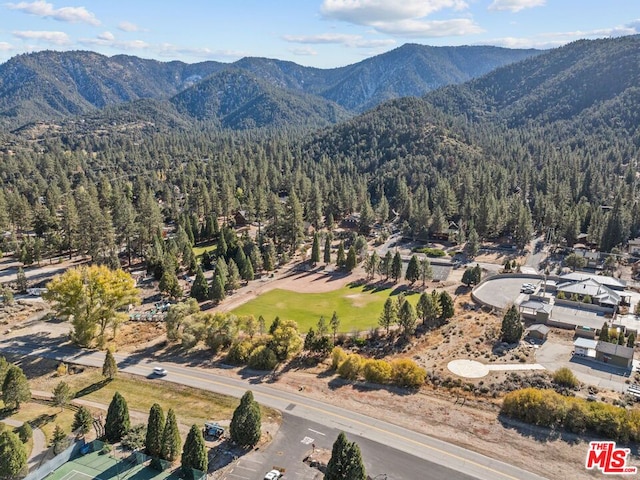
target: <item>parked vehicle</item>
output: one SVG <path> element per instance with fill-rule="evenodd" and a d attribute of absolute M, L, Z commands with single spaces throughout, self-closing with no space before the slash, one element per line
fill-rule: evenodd
<path fill-rule="evenodd" d="M 284 474 L 285 470 L 282 468 L 277 468 L 275 467 L 265 475 L 264 480 L 275 480 L 281 478 Z"/>
<path fill-rule="evenodd" d="M 225 432 L 224 428 L 220 426 L 217 422 L 206 422 L 204 426 L 203 432 L 204 436 L 212 437 L 217 439 L 223 436 Z"/>

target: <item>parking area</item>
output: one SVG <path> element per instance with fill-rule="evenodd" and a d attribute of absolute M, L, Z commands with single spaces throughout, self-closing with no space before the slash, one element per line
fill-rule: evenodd
<path fill-rule="evenodd" d="M 433 281 L 441 282 L 446 281 L 448 277 L 451 270 L 451 266 L 436 265 L 432 265 L 433 275 Z"/>
<path fill-rule="evenodd" d="M 474 291 L 474 296 L 482 303 L 498 308 L 503 309 L 512 304 L 519 304 L 529 296 L 520 292 L 524 283 L 530 283 L 534 285 L 538 284 L 539 280 L 524 277 L 522 278 L 511 278 L 492 278 L 477 287 Z"/>

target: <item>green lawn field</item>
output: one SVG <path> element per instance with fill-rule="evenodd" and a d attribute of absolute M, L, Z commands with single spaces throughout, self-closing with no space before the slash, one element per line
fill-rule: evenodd
<path fill-rule="evenodd" d="M 335 291 L 323 293 L 300 293 L 279 289 L 272 290 L 263 294 L 232 311 L 235 315 L 246 315 L 263 316 L 268 326 L 277 315 L 283 320 L 288 319 L 295 320 L 298 324 L 301 332 L 306 332 L 311 326 L 315 327 L 320 316 L 324 316 L 327 324 L 335 310 L 340 320 L 339 332 L 347 332 L 367 330 L 378 325 L 378 319 L 382 311 L 384 303 L 390 295 L 396 295 L 401 292 L 392 288 L 379 289 L 361 285 L 359 286 L 347 286 Z M 415 307 L 419 295 L 408 292 L 407 297 Z"/>
<path fill-rule="evenodd" d="M 200 257 L 206 251 L 212 253 L 216 252 L 215 251 L 217 246 L 214 244 L 211 244 L 207 245 L 203 245 L 195 247 L 192 248 L 193 252 L 196 257 Z"/>

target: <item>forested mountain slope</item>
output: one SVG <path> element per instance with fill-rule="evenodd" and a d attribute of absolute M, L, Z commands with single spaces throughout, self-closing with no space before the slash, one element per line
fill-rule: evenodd
<path fill-rule="evenodd" d="M 269 104 L 278 104 L 276 111 L 288 110 L 287 114 L 259 112 L 255 119 L 247 116 L 224 123 L 228 128 L 245 128 L 266 123 L 272 118 L 275 127 L 280 126 L 284 118 L 300 119 L 306 115 L 291 95 L 298 94 L 313 112 L 306 125 L 319 126 L 345 118 L 338 112 L 325 112 L 330 101 L 356 113 L 391 98 L 421 95 L 439 86 L 468 80 L 498 67 L 540 53 L 533 50 L 515 50 L 492 47 L 431 47 L 415 45 L 406 45 L 395 50 L 346 67 L 327 69 L 304 67 L 291 62 L 260 58 L 245 58 L 231 64 L 204 62 L 191 65 L 176 61 L 166 63 L 121 55 L 110 57 L 87 51 L 62 52 L 46 51 L 16 56 L 0 66 L 0 128 L 15 129 L 29 122 L 62 120 L 74 115 L 89 113 L 107 106 L 147 98 L 166 100 L 212 75 L 224 71 L 244 71 L 261 82 L 262 86 L 271 85 Z M 252 95 L 253 83 L 230 86 L 238 96 L 237 103 Z M 251 89 L 245 93 L 239 89 L 243 85 Z M 323 120 L 313 125 L 318 114 Z M 229 75 L 229 79 L 237 82 L 237 76 Z M 203 103 L 210 103 L 211 99 L 203 98 Z M 198 91 L 191 91 L 192 98 Z M 193 105 L 195 97 L 188 102 Z"/>
<path fill-rule="evenodd" d="M 92 52 L 83 51 L 65 52 L 43 51 L 35 53 L 19 55 L 0 65 L 0 126 L 16 127 L 31 121 L 48 120 L 57 120 L 73 115 L 82 114 L 110 105 L 145 98 L 166 98 L 220 69 L 222 65 L 216 62 L 205 62 L 191 65 L 180 62 L 162 62 L 121 55 L 109 57 Z"/>
<path fill-rule="evenodd" d="M 555 121 L 573 119 L 591 108 L 596 108 L 586 113 L 588 117 L 596 115 L 599 108 L 608 109 L 607 103 L 612 101 L 619 107 L 624 107 L 618 97 L 640 85 L 640 35 L 596 40 L 580 40 L 516 64 L 502 67 L 478 79 L 470 81 L 463 86 L 452 86 L 427 95 L 427 101 L 451 114 L 466 116 L 471 119 L 494 119 L 505 122 L 510 126 L 518 126 L 530 123 L 544 124 Z M 620 119 L 628 126 L 627 122 L 633 124 L 634 114 L 623 108 Z"/>

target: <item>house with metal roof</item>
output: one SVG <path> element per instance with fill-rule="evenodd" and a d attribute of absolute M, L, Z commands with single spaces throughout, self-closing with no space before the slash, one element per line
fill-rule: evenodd
<path fill-rule="evenodd" d="M 620 294 L 608 287 L 600 283 L 595 278 L 589 278 L 582 281 L 574 282 L 571 281 L 559 284 L 557 287 L 557 292 L 562 292 L 567 299 L 577 297 L 579 301 L 583 301 L 587 297 L 591 297 L 591 303 L 615 310 L 621 302 L 622 298 Z"/>
<path fill-rule="evenodd" d="M 559 284 L 570 282 L 574 283 L 592 279 L 598 282 L 598 283 L 616 291 L 623 291 L 626 287 L 626 282 L 623 280 L 617 279 L 613 277 L 601 275 L 597 275 L 584 272 L 572 272 L 560 276 Z"/>

